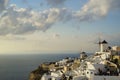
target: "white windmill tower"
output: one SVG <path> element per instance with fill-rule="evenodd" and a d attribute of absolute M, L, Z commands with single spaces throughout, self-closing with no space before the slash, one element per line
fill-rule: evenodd
<path fill-rule="evenodd" d="M 106 51 L 108 47 L 108 42 L 105 40 L 101 41 L 103 42 L 99 42 L 100 48 L 100 52 L 106 52 Z"/>

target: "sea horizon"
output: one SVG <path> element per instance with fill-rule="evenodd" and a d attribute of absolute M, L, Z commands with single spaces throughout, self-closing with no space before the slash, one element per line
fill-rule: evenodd
<path fill-rule="evenodd" d="M 47 53 L 49 54 L 20 54 L 16 55 L 18 54 L 12 55 L 0 55 L 0 76 L 1 74 L 0 80 L 29 80 L 29 76 L 30 72 L 36 69 L 37 69 L 37 67 L 41 64 L 45 62 L 53 62 L 58 61 L 64 58 L 69 57 L 74 57 L 72 58 L 77 57 L 79 57 L 79 53 L 75 53 L 71 54 L 73 53 L 59 54 L 61 53 L 57 54 L 59 53 L 55 54 L 51 54 Z"/>

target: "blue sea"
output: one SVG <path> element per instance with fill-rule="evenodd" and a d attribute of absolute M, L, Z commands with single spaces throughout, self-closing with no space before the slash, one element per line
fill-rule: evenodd
<path fill-rule="evenodd" d="M 19 55 L 21 54 L 17 55 L 0 55 L 0 80 L 29 80 L 29 76 L 30 72 L 36 69 L 40 64 L 44 62 L 57 61 L 67 57 L 79 57 L 79 53 L 72 53 L 74 54 L 64 53 L 65 54 L 61 53 L 63 54 L 57 53 L 59 54 L 54 54 L 48 53 L 50 54 L 29 54 Z"/>

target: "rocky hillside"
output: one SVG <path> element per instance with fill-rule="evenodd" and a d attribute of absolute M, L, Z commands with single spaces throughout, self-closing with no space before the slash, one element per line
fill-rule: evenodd
<path fill-rule="evenodd" d="M 41 78 L 43 74 L 48 72 L 48 70 L 43 68 L 40 64 L 40 66 L 38 68 L 30 73 L 29 80 L 41 80 Z"/>

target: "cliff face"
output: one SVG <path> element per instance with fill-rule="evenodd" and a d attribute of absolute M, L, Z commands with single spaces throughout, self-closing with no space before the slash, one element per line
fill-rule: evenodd
<path fill-rule="evenodd" d="M 29 80 L 41 80 L 41 78 L 43 74 L 48 72 L 49 71 L 42 68 L 44 67 L 39 66 L 38 68 L 30 73 Z"/>
<path fill-rule="evenodd" d="M 30 75 L 29 80 L 41 80 L 41 75 L 32 73 L 30 73 Z"/>

